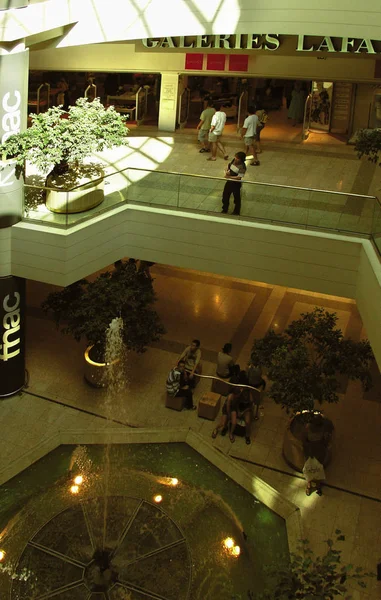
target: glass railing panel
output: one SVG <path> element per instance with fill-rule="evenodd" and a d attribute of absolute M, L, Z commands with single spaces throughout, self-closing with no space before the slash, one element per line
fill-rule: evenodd
<path fill-rule="evenodd" d="M 69 196 L 68 192 L 64 191 L 57 192 L 57 190 L 48 187 L 29 184 L 25 184 L 24 189 L 24 219 L 34 222 L 55 227 L 60 227 L 65 228 L 69 225 L 68 214 Z"/>
<path fill-rule="evenodd" d="M 381 255 L 381 203 L 379 199 L 376 199 L 375 207 L 372 226 L 372 238 L 374 243 L 377 248 L 380 255 Z"/>
<path fill-rule="evenodd" d="M 213 178 L 199 177 L 190 175 L 182 174 L 180 179 L 179 194 L 179 208 L 183 209 L 196 210 L 220 213 L 222 206 L 221 200 L 224 181 L 218 178 Z"/>
<path fill-rule="evenodd" d="M 375 202 L 375 198 L 358 195 L 347 194 L 316 190 L 311 190 L 310 195 L 308 217 L 307 225 L 311 227 L 333 230 L 358 234 L 370 235 L 372 227 L 373 214 Z"/>
<path fill-rule="evenodd" d="M 293 224 L 303 226 L 307 223 L 309 191 L 303 190 L 292 189 L 280 186 L 270 186 L 265 184 L 244 182 L 242 188 L 242 199 L 241 216 L 250 217 L 256 220 L 261 220 L 278 223 Z"/>
<path fill-rule="evenodd" d="M 129 182 L 126 194 L 128 202 L 143 203 L 147 205 L 165 206 L 172 207 L 177 207 L 178 202 L 180 178 L 180 174 L 167 172 L 153 171 L 129 168 L 128 170 Z"/>
<path fill-rule="evenodd" d="M 141 204 L 152 206 L 174 208 L 198 212 L 221 214 L 223 192 L 227 179 L 130 168 L 108 174 L 99 182 L 82 185 L 56 196 L 51 189 L 29 183 L 25 187 L 25 218 L 52 226 L 69 227 L 119 206 L 127 204 Z M 282 225 L 319 229 L 374 237 L 376 243 L 381 244 L 380 203 L 373 197 L 261 183 L 244 181 L 241 188 L 241 202 L 240 217 Z M 233 193 L 230 198 L 229 214 L 235 209 Z"/>

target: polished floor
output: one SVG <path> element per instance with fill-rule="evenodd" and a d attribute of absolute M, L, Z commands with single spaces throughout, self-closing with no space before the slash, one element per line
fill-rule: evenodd
<path fill-rule="evenodd" d="M 90 388 L 83 380 L 83 345 L 64 337 L 56 330 L 53 322 L 43 317 L 39 305 L 50 287 L 30 281 L 28 292 L 29 299 L 27 341 L 29 383 L 22 395 L 0 401 L 0 414 L 2 425 L 2 452 L 0 456 L 0 475 L 3 482 L 18 459 L 58 431 L 77 429 L 93 430 L 136 427 L 190 427 L 211 442 L 212 422 L 199 419 L 196 413 L 176 412 L 165 408 L 165 380 L 168 372 L 185 345 L 194 337 L 201 338 L 204 374 L 214 374 L 217 353 L 225 342 L 232 341 L 234 356 L 241 365 L 246 365 L 254 339 L 263 336 L 270 327 L 280 332 L 294 319 L 315 306 L 322 306 L 338 313 L 338 324 L 346 335 L 358 340 L 367 337 L 354 301 L 202 273 L 157 265 L 152 268 L 158 300 L 157 307 L 168 333 L 142 355 L 129 354 L 125 389 L 110 404 L 106 402 L 106 391 Z M 322 552 L 326 540 L 338 528 L 347 536 L 341 544 L 344 560 L 374 571 L 381 554 L 381 446 L 379 433 L 381 420 L 381 383 L 378 368 L 374 365 L 375 385 L 371 392 L 364 394 L 358 384 L 343 380 L 339 404 L 325 407 L 325 413 L 333 419 L 336 427 L 334 458 L 327 470 L 327 483 L 322 497 L 305 495 L 305 483 L 302 477 L 287 466 L 282 457 L 282 434 L 288 424 L 287 415 L 265 396 L 259 422 L 254 423 L 250 447 L 239 437 L 234 444 L 220 436 L 213 442 L 220 451 L 234 457 L 300 507 L 305 537 L 310 538 L 313 548 Z M 355 591 L 352 597 L 358 600 L 381 599 L 381 584 L 372 579 L 365 592 Z M 196 388 L 195 402 L 211 385 L 205 380 Z"/>
<path fill-rule="evenodd" d="M 241 217 L 259 221 L 366 235 L 381 231 L 381 208 L 375 200 L 361 197 L 365 195 L 378 195 L 381 184 L 381 168 L 365 159 L 359 160 L 352 146 L 347 145 L 341 140 L 321 134 L 313 134 L 306 142 L 302 142 L 300 128 L 294 128 L 287 120 L 281 124 L 271 124 L 271 119 L 262 132 L 260 167 L 248 166 L 242 190 Z M 29 201 L 28 217 L 46 223 L 62 225 L 72 225 L 123 203 L 141 203 L 161 207 L 220 214 L 226 162 L 221 155 L 213 162 L 208 161 L 209 154 L 200 153 L 196 129 L 184 128 L 170 134 L 143 126 L 130 129 L 129 145 L 99 154 L 109 175 L 105 185 L 105 200 L 97 207 L 84 213 L 65 215 L 51 213 L 42 202 L 35 199 L 36 189 L 28 190 Z M 236 152 L 245 148 L 233 125 L 228 124 L 223 135 L 227 153 L 232 158 Z M 37 184 L 36 173 L 29 169 L 28 183 Z M 114 173 L 124 169 L 124 173 Z"/>

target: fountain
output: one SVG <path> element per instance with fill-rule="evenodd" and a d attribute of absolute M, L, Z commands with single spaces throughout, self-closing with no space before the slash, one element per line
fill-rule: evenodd
<path fill-rule="evenodd" d="M 261 504 L 256 499 L 185 443 L 132 443 L 99 445 L 59 446 L 24 472 L 0 488 L 0 547 L 5 553 L 6 572 L 0 570 L 0 596 L 2 600 L 180 600 L 247 600 L 249 589 L 262 590 L 267 582 L 263 565 L 273 560 L 275 553 L 287 554 L 287 539 L 284 521 Z M 105 402 L 106 415 L 110 418 L 114 396 L 121 392 L 125 373 L 115 362 L 115 355 L 122 356 L 121 321 L 115 318 L 108 331 L 106 358 L 109 384 Z"/>

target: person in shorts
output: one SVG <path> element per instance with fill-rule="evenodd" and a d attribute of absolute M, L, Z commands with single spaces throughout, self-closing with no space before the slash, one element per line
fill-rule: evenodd
<path fill-rule="evenodd" d="M 256 146 L 255 148 L 257 130 L 258 122 L 259 122 L 258 117 L 255 113 L 255 109 L 252 105 L 248 109 L 248 115 L 244 122 L 243 127 L 241 132 L 241 136 L 244 140 L 246 148 L 246 156 L 251 152 L 253 159 L 250 165 L 255 166 L 259 166 L 260 164 L 256 151 Z"/>
<path fill-rule="evenodd" d="M 209 133 L 208 140 L 211 144 L 212 156 L 207 159 L 209 161 L 216 161 L 217 149 L 219 149 L 223 156 L 225 160 L 228 160 L 228 156 L 225 148 L 221 141 L 221 137 L 223 132 L 226 121 L 226 114 L 223 110 L 224 106 L 223 104 L 215 113 L 212 118 L 211 125 Z"/>
<path fill-rule="evenodd" d="M 197 127 L 198 133 L 198 141 L 203 145 L 199 152 L 202 153 L 206 152 L 210 152 L 210 145 L 208 139 L 209 132 L 211 125 L 212 118 L 216 111 L 213 106 L 213 102 L 210 98 L 207 102 L 207 106 L 202 112 L 200 116 L 200 121 Z"/>

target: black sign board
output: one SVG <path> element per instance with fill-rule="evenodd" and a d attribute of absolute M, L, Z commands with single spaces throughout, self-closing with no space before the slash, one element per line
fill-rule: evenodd
<path fill-rule="evenodd" d="M 14 276 L 0 277 L 0 397 L 5 397 L 16 393 L 24 386 L 25 378 L 25 280 Z"/>

